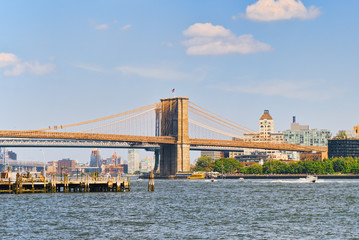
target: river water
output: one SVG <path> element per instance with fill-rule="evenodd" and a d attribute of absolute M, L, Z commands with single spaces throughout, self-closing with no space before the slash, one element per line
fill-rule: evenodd
<path fill-rule="evenodd" d="M 148 181 L 131 181 L 132 192 L 123 193 L 91 193 L 0 195 L 0 239 L 160 239 L 350 239 L 359 238 L 359 180 L 320 180 L 316 183 L 305 183 L 298 180 L 220 180 L 213 182 L 202 180 L 155 180 L 155 192 L 147 192 Z"/>

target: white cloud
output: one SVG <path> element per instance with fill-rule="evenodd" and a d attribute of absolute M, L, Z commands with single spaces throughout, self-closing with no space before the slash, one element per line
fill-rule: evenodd
<path fill-rule="evenodd" d="M 215 86 L 211 86 L 214 88 L 226 91 L 263 95 L 266 96 L 280 96 L 286 98 L 292 99 L 309 100 L 319 101 L 326 100 L 331 98 L 335 92 L 342 91 L 339 89 L 335 89 L 323 88 L 322 82 L 318 82 L 314 81 L 310 82 L 302 82 L 294 81 L 296 82 L 282 81 L 269 81 L 267 82 L 259 82 L 248 85 L 224 86 L 225 85 Z"/>
<path fill-rule="evenodd" d="M 218 25 L 215 26 L 210 23 L 196 23 L 191 26 L 182 33 L 186 36 L 197 37 L 227 37 L 231 35 L 232 35 L 231 31 L 227 29 L 222 26 Z"/>
<path fill-rule="evenodd" d="M 34 75 L 45 75 L 49 73 L 54 71 L 55 70 L 55 66 L 54 65 L 49 63 L 41 65 L 38 61 L 34 61 L 32 62 L 26 62 L 24 63 L 26 66 L 28 72 Z"/>
<path fill-rule="evenodd" d="M 193 78 L 192 74 L 187 74 L 173 69 L 165 68 L 148 68 L 142 67 L 124 66 L 120 66 L 116 68 L 116 69 L 125 75 L 136 75 L 141 77 L 154 79 L 161 80 L 184 80 Z"/>
<path fill-rule="evenodd" d="M 105 30 L 109 28 L 109 25 L 105 24 L 98 24 L 100 25 L 95 25 L 95 29 L 98 30 Z"/>
<path fill-rule="evenodd" d="M 16 55 L 9 53 L 0 53 L 0 68 L 9 66 L 14 64 L 20 61 Z"/>
<path fill-rule="evenodd" d="M 133 26 L 131 24 L 127 24 L 121 28 L 122 31 L 127 30 Z"/>
<path fill-rule="evenodd" d="M 102 73 L 106 72 L 105 70 L 97 66 L 95 66 L 87 64 L 76 64 L 73 66 L 90 71 L 97 72 L 102 72 Z"/>
<path fill-rule="evenodd" d="M 221 55 L 235 53 L 243 54 L 247 54 L 259 52 L 264 52 L 273 50 L 273 48 L 268 44 L 255 40 L 251 34 L 247 34 L 239 36 L 236 35 L 229 30 L 219 25 L 215 26 L 210 23 L 196 23 L 184 31 L 183 34 L 192 38 L 183 42 L 183 46 L 184 45 L 188 47 L 186 53 L 189 55 Z"/>
<path fill-rule="evenodd" d="M 38 61 L 32 61 L 24 62 L 15 55 L 10 53 L 0 53 L 0 68 L 5 68 L 3 75 L 8 76 L 18 76 L 27 73 L 35 75 L 44 75 L 49 73 L 55 70 L 55 65 L 49 63 L 41 65 Z"/>
<path fill-rule="evenodd" d="M 251 5 L 247 6 L 246 11 L 245 17 L 251 20 L 258 21 L 264 21 L 287 20 L 296 18 L 299 19 L 312 19 L 317 17 L 320 15 L 320 11 L 317 7 L 313 6 L 306 8 L 303 3 L 299 0 L 261 0 Z"/>

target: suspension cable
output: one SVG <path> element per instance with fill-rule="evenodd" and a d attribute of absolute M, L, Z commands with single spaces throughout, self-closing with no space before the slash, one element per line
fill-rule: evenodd
<path fill-rule="evenodd" d="M 248 130 L 242 128 L 230 123 L 220 119 L 214 116 L 209 114 L 194 107 L 190 106 L 188 107 L 192 109 L 193 109 L 206 115 L 212 118 L 216 119 L 216 120 L 228 125 L 236 128 L 241 130 L 242 131 L 246 133 L 248 133 Z"/>
<path fill-rule="evenodd" d="M 41 129 L 35 130 L 33 131 L 41 131 L 56 130 L 66 128 L 83 125 L 92 123 L 106 120 L 122 116 L 138 112 L 146 110 L 150 108 L 152 108 L 157 107 L 159 103 L 155 103 L 150 105 L 142 107 L 132 110 L 117 114 L 91 120 L 78 123 L 70 124 L 62 126 L 63 125 L 59 126 L 61 127 L 57 126 Z"/>
<path fill-rule="evenodd" d="M 151 108 L 151 109 L 144 111 L 135 115 L 132 115 L 126 118 L 121 119 L 113 122 L 98 126 L 92 128 L 79 131 L 80 132 L 85 132 L 94 130 L 102 127 L 106 127 L 111 125 L 119 123 L 123 121 L 128 120 L 133 118 L 144 114 L 154 110 L 156 108 Z"/>
<path fill-rule="evenodd" d="M 245 132 L 250 132 L 252 133 L 257 132 L 249 128 L 235 122 L 223 117 L 224 116 L 221 116 L 211 111 L 196 104 L 190 101 L 189 102 L 189 103 L 201 109 L 210 113 L 227 121 L 228 122 L 239 126 L 239 128 L 244 129 L 247 131 Z"/>
<path fill-rule="evenodd" d="M 233 130 L 242 134 L 242 133 L 246 133 L 245 131 L 234 128 L 226 125 L 219 121 L 212 119 L 207 116 L 203 114 L 198 112 L 191 109 L 189 109 L 189 111 L 197 115 L 213 122 L 218 124 L 222 126 Z"/>
<path fill-rule="evenodd" d="M 207 129 L 214 132 L 224 135 L 231 137 L 234 137 L 241 138 L 241 136 L 230 133 L 220 130 L 217 129 L 203 124 L 191 119 L 189 119 L 189 122 L 196 125 Z"/>

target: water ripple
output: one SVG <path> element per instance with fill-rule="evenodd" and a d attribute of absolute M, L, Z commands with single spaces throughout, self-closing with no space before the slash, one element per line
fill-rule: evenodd
<path fill-rule="evenodd" d="M 357 211 L 359 204 L 358 181 L 332 181 L 322 180 L 316 184 L 302 183 L 293 180 L 283 181 L 247 180 L 243 181 L 231 180 L 220 180 L 216 182 L 194 181 L 166 181 L 156 180 L 155 192 L 147 192 L 147 181 L 132 182 L 132 191 L 128 193 L 95 193 L 0 195 L 1 210 L 0 218 L 1 239 L 26 239 L 30 238 L 41 239 L 295 239 L 352 239 L 359 238 L 359 231 L 357 227 Z"/>

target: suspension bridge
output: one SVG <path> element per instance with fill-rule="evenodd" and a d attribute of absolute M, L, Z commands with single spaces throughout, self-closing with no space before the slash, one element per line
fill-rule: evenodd
<path fill-rule="evenodd" d="M 42 129 L 17 131 L 10 131 L 4 130 L 0 131 L 0 146 L 7 147 L 84 147 L 125 148 L 140 148 L 156 152 L 156 168 L 160 167 L 160 172 L 162 176 L 174 175 L 179 172 L 188 172 L 190 168 L 190 150 L 240 151 L 244 148 L 264 149 L 305 152 L 327 152 L 327 147 L 308 146 L 279 143 L 273 143 L 270 138 L 259 142 L 250 141 L 242 136 L 247 133 L 254 133 L 255 131 L 216 114 L 190 101 L 186 97 L 165 98 L 159 102 L 132 110 L 109 116 L 72 124 L 50 126 Z"/>

